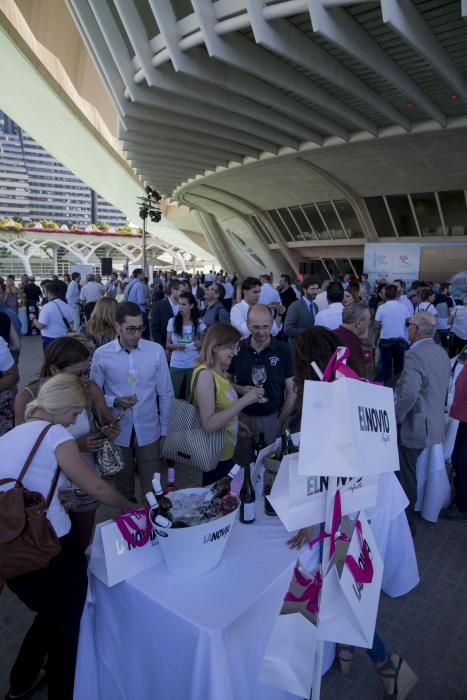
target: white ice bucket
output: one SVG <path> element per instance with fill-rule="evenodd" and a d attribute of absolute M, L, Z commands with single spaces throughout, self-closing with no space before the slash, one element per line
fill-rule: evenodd
<path fill-rule="evenodd" d="M 179 575 L 193 575 L 205 573 L 215 568 L 220 561 L 237 516 L 239 508 L 222 517 L 194 526 L 177 529 L 155 527 L 158 536 L 159 546 L 168 569 L 171 573 Z M 168 494 L 171 500 L 175 503 L 177 499 L 177 494 L 199 494 L 208 492 L 206 488 L 190 488 Z"/>

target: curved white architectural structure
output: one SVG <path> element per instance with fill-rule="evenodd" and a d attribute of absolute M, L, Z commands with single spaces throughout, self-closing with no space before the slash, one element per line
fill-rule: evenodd
<path fill-rule="evenodd" d="M 129 162 L 141 177 L 198 211 L 214 253 L 225 266 L 234 270 L 248 259 L 250 270 L 291 268 L 297 272 L 301 261 L 324 258 L 361 259 L 365 240 L 395 239 L 440 241 L 466 233 L 467 209 L 459 205 L 466 185 L 467 107 L 466 67 L 467 7 L 461 0 L 380 0 L 371 3 L 348 0 L 148 0 L 66 0 L 106 83 L 119 116 L 118 134 Z"/>
<path fill-rule="evenodd" d="M 140 178 L 198 212 L 197 233 L 206 236 L 211 253 L 227 268 L 241 274 L 318 268 L 333 272 L 360 266 L 366 242 L 441 244 L 462 241 L 467 231 L 466 183 L 467 111 L 467 2 L 462 0 L 69 0 L 65 4 L 57 0 L 17 0 L 16 5 L 45 45 L 60 60 L 76 92 L 95 107 L 89 129 L 103 127 L 120 140 L 123 156 Z M 93 187 L 98 179 L 78 157 L 79 166 Z M 72 39 L 66 47 L 59 31 L 63 26 Z M 113 203 L 111 187 L 101 194 Z M 119 197 L 127 198 L 127 192 L 118 184 Z"/>

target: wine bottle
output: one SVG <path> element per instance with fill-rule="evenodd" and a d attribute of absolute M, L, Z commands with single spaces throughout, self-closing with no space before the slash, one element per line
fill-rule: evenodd
<path fill-rule="evenodd" d="M 150 491 L 145 494 L 145 497 L 150 508 L 157 508 L 158 506 L 155 496 L 152 491 Z"/>
<path fill-rule="evenodd" d="M 292 436 L 288 427 L 284 428 L 285 439 L 286 437 L 287 451 L 288 449 L 287 454 L 291 454 L 297 452 L 299 448 L 295 446 Z"/>
<path fill-rule="evenodd" d="M 159 472 L 155 472 L 152 481 L 152 485 L 156 500 L 159 508 L 160 514 L 165 517 L 170 518 L 170 510 L 172 507 L 172 501 L 166 496 L 164 494 L 161 484 L 161 477 Z"/>
<path fill-rule="evenodd" d="M 255 451 L 256 455 L 255 456 L 257 457 L 260 451 L 266 447 L 265 435 L 264 431 L 259 433 L 259 438 L 255 445 Z"/>
<path fill-rule="evenodd" d="M 172 527 L 172 521 L 164 516 L 160 514 L 159 514 L 155 517 L 154 524 L 165 529 L 168 529 Z"/>
<path fill-rule="evenodd" d="M 248 466 L 244 468 L 244 478 L 243 485 L 240 492 L 240 513 L 239 518 L 241 523 L 248 524 L 255 522 L 256 512 L 256 497 L 251 480 L 250 467 Z"/>
<path fill-rule="evenodd" d="M 175 468 L 171 467 L 169 467 L 167 471 L 168 476 L 168 480 L 163 492 L 165 496 L 166 494 L 177 490 L 177 488 L 175 484 Z"/>
<path fill-rule="evenodd" d="M 289 447 L 286 435 L 284 430 L 281 435 L 281 450 L 280 459 L 283 459 L 289 452 Z"/>
<path fill-rule="evenodd" d="M 239 472 L 241 468 L 238 464 L 235 464 L 229 472 L 227 476 L 214 483 L 204 497 L 203 501 L 208 503 L 212 501 L 216 498 L 221 498 L 226 495 L 230 492 L 230 486 L 232 481 Z"/>

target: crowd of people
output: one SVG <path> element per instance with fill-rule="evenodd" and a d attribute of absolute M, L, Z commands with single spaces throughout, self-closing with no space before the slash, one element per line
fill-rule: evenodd
<path fill-rule="evenodd" d="M 36 615 L 10 674 L 10 698 L 23 697 L 41 676 L 46 657 L 50 700 L 71 698 L 80 618 L 86 590 L 86 561 L 83 553 L 91 540 L 99 502 L 123 509 L 141 503 L 155 472 L 162 471 L 162 452 L 174 399 L 188 399 L 198 406 L 202 425 L 207 433 L 225 428 L 225 445 L 215 470 L 203 473 L 203 485 L 208 485 L 227 475 L 235 461 L 246 463 L 260 437 L 269 445 L 288 426 L 299 429 L 304 380 L 319 380 L 315 367 L 323 372 L 338 345 L 350 349 L 349 364 L 358 375 L 394 387 L 400 465 L 399 478 L 409 501 L 407 519 L 415 536 L 416 462 L 423 449 L 443 441 L 448 387 L 452 397 L 451 416 L 460 422 L 452 458 L 455 492 L 447 517 L 467 522 L 467 364 L 462 370 L 467 340 L 467 295 L 461 300 L 452 299 L 449 285 L 415 281 L 407 291 L 403 280 L 379 280 L 372 286 L 365 275 L 322 281 L 310 275 L 295 283 L 284 273 L 275 287 L 271 273 L 241 280 L 222 271 L 190 275 L 156 271 L 151 285 L 141 269 L 135 269 L 130 276 L 114 272 L 105 283 L 98 274 L 89 274 L 85 282 L 77 272 L 36 284 L 34 277 L 24 276 L 17 287 L 13 275 L 0 282 L 0 449 L 10 456 L 0 467 L 0 478 L 17 478 L 36 440 L 41 439 L 33 464 L 22 482 L 47 497 L 56 466 L 62 470 L 47 515 L 63 547 L 46 568 L 9 579 L 6 583 Z M 37 379 L 17 392 L 21 333 L 41 335 L 44 354 Z M 396 698 L 403 660 L 386 649 L 377 635 L 372 654 L 387 697 Z M 112 484 L 100 477 L 95 455 L 106 439 L 120 448 L 124 465 Z M 310 533 L 305 529 L 292 538 L 291 546 L 305 544 Z M 27 310 L 27 328 L 21 327 L 20 308 Z"/>

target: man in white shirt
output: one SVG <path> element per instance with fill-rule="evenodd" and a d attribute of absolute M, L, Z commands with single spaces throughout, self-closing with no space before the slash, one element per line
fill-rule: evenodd
<path fill-rule="evenodd" d="M 230 322 L 241 334 L 242 338 L 247 338 L 251 333 L 247 323 L 248 310 L 252 306 L 256 305 L 260 296 L 261 284 L 259 279 L 251 277 L 247 277 L 243 282 L 241 286 L 243 297 L 242 301 L 232 307 L 230 315 Z M 285 309 L 280 304 L 271 332 L 272 336 L 276 336 L 280 332 L 282 325 L 282 319 Z"/>
<path fill-rule="evenodd" d="M 48 302 L 41 308 L 38 319 L 31 313 L 30 318 L 34 326 L 41 331 L 44 352 L 50 343 L 57 338 L 64 336 L 69 332 L 74 330 L 74 314 L 72 308 L 65 302 L 59 298 L 60 288 L 56 282 L 51 282 L 46 285 L 46 294 Z"/>
<path fill-rule="evenodd" d="M 319 292 L 314 300 L 318 308 L 318 311 L 321 311 L 325 309 L 329 306 L 327 299 L 327 290 L 332 280 L 324 280 L 321 285 L 321 291 Z"/>
<path fill-rule="evenodd" d="M 315 326 L 323 326 L 331 330 L 337 329 L 342 323 L 343 300 L 344 290 L 342 284 L 338 282 L 331 282 L 327 289 L 327 296 L 328 308 L 319 311 L 315 319 Z"/>
<path fill-rule="evenodd" d="M 225 294 L 223 302 L 226 309 L 230 313 L 232 306 L 234 293 L 235 291 L 234 287 L 232 284 L 232 280 L 231 276 L 227 275 L 224 280 L 223 285 L 225 290 Z"/>
<path fill-rule="evenodd" d="M 281 304 L 281 300 L 279 291 L 272 286 L 271 281 L 271 277 L 266 274 L 260 276 L 261 288 L 258 303 L 265 305 L 277 304 Z"/>
<path fill-rule="evenodd" d="M 169 370 L 164 350 L 159 344 L 141 338 L 144 327 L 144 320 L 138 305 L 132 302 L 123 302 L 118 307 L 116 321 L 117 339 L 98 348 L 94 354 L 91 367 L 91 377 L 104 391 L 108 405 L 117 409 L 116 416 L 123 409 L 127 409 L 120 422 L 121 431 L 115 442 L 121 447 L 126 466 L 116 477 L 116 488 L 130 500 L 135 501 L 135 460 L 138 467 L 141 486 L 141 497 L 151 489 L 152 477 L 155 471 L 160 471 L 160 449 L 168 428 L 168 423 L 174 396 Z"/>
<path fill-rule="evenodd" d="M 73 311 L 74 319 L 74 329 L 77 330 L 80 328 L 80 285 L 81 275 L 77 272 L 73 272 L 71 275 L 71 280 L 68 286 L 66 294 L 66 300 L 68 304 Z"/>
<path fill-rule="evenodd" d="M 414 311 L 414 307 L 411 301 L 405 293 L 405 284 L 402 279 L 397 279 L 392 283 L 396 286 L 397 292 L 396 300 L 400 303 L 406 308 L 410 315 L 413 315 Z M 408 337 L 408 335 L 405 336 Z"/>
<path fill-rule="evenodd" d="M 80 296 L 81 302 L 85 305 L 89 303 L 95 303 L 104 295 L 105 291 L 104 285 L 96 281 L 96 276 L 92 273 L 87 275 L 87 280 L 81 289 Z"/>
<path fill-rule="evenodd" d="M 397 300 L 397 289 L 395 285 L 387 285 L 385 293 L 386 301 L 378 307 L 375 317 L 374 346 L 379 342 L 379 347 L 381 355 L 381 368 L 376 377 L 377 381 L 387 382 L 394 375 L 396 377 L 402 372 L 404 364 L 404 357 L 408 344 L 406 340 L 407 334 L 407 321 L 414 314 L 409 312 L 407 308 Z"/>

